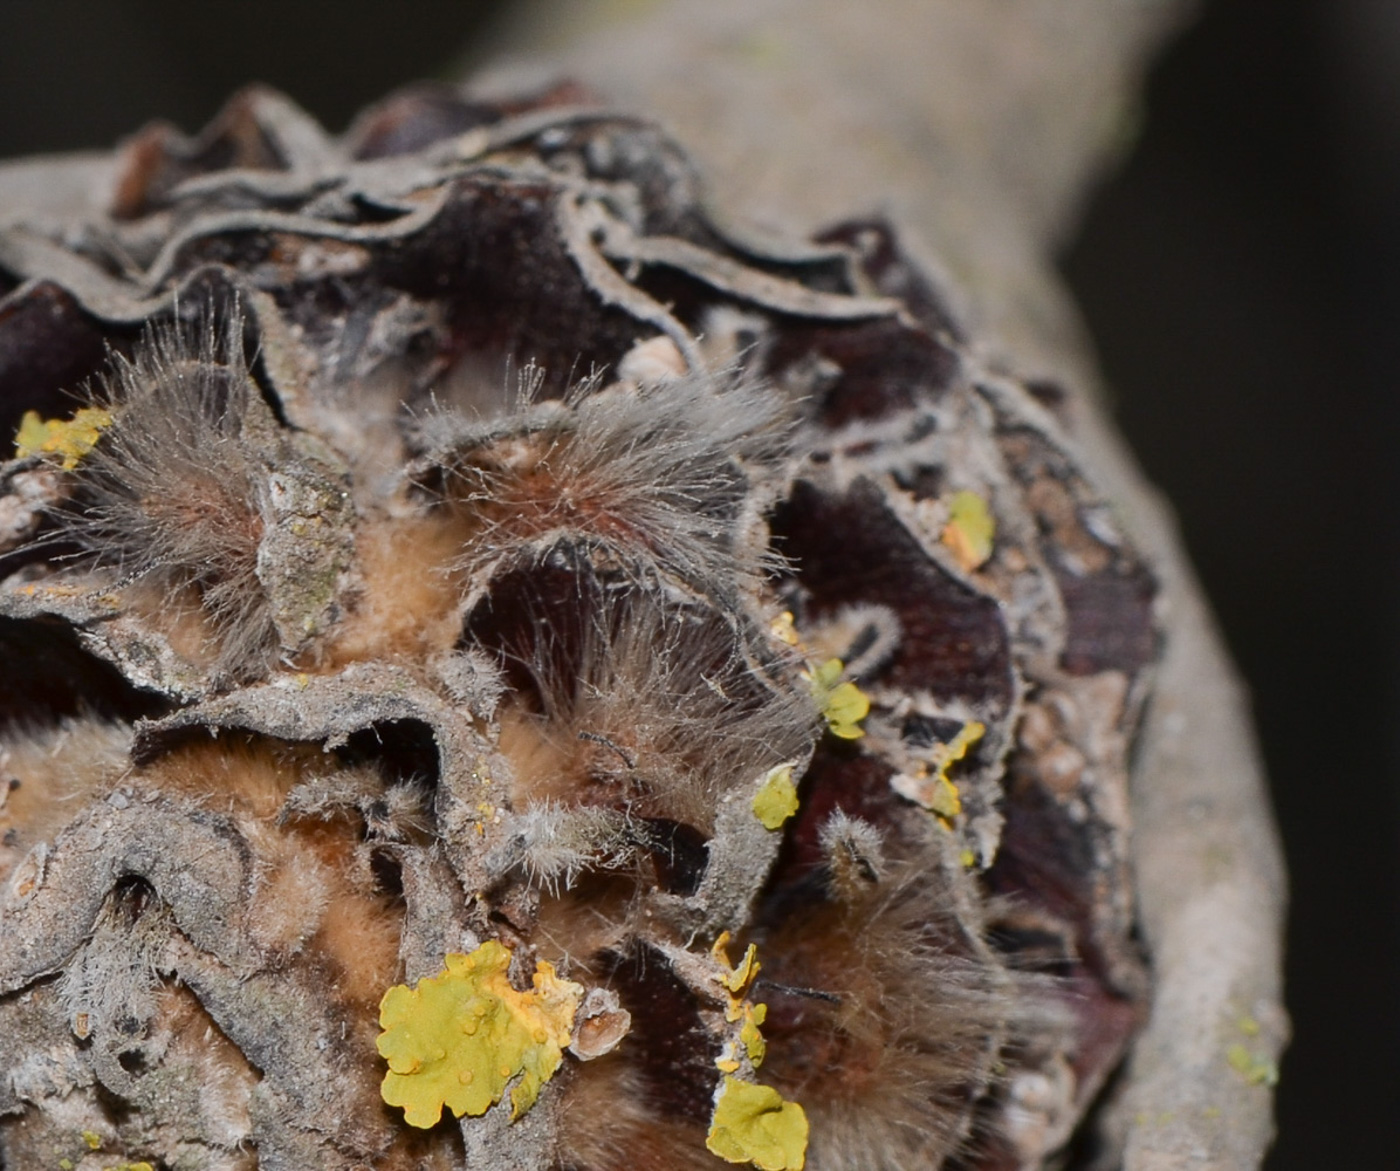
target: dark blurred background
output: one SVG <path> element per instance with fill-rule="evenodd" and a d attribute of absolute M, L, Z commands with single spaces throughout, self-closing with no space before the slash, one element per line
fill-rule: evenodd
<path fill-rule="evenodd" d="M 1397 866 L 1400 736 L 1396 618 L 1400 616 L 1400 90 L 1400 0 L 1211 0 L 1202 18 L 1159 63 L 1147 93 L 1141 137 L 1124 170 L 1099 193 L 1062 264 L 1096 335 L 1122 424 L 1150 474 L 1171 496 L 1234 653 L 1251 687 L 1293 875 L 1289 997 L 1296 1033 L 1279 1088 L 1280 1138 L 1269 1171 L 1393 1168 L 1400 1158 L 1400 870 Z M 342 128 L 357 108 L 408 79 L 449 73 L 462 48 L 484 28 L 502 0 L 340 1 L 246 0 L 236 5 L 189 4 L 188 0 L 53 0 L 6 6 L 0 17 L 0 156 L 107 145 L 154 116 L 197 130 L 235 87 L 255 77 L 284 89 L 332 128 Z"/>
<path fill-rule="evenodd" d="M 1150 475 L 1174 500 L 1194 559 L 1250 688 L 1292 873 L 1287 996 L 1296 1031 L 1279 1086 L 1280 1137 L 1269 1171 L 1371 1171 L 1400 1167 L 1400 820 L 1400 700 L 1396 630 L 1400 609 L 1400 26 L 1398 0 L 1210 0 L 1199 23 L 1159 62 L 1146 95 L 1146 122 L 1135 155 L 1095 200 L 1063 266 L 1093 330 L 1124 429 Z"/>

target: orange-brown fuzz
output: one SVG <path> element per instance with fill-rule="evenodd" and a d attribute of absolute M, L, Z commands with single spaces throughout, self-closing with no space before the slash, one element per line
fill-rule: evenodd
<path fill-rule="evenodd" d="M 319 663 L 307 669 L 334 673 L 352 662 L 371 660 L 421 660 L 452 649 L 460 633 L 461 584 L 449 567 L 460 552 L 461 531 L 453 519 L 435 514 L 411 517 L 381 518 L 364 523 L 356 535 L 357 564 L 363 578 Z"/>
<path fill-rule="evenodd" d="M 201 605 L 197 589 L 191 586 L 180 589 L 170 589 L 167 583 L 142 579 L 132 583 L 121 591 L 122 607 L 138 618 L 140 622 L 163 635 L 177 656 L 201 669 L 212 669 L 218 661 L 219 644 L 216 626 Z"/>
<path fill-rule="evenodd" d="M 132 782 L 155 792 L 191 797 L 214 810 L 258 822 L 275 820 L 292 788 L 310 775 L 317 762 L 325 772 L 327 760 L 318 748 L 277 745 L 254 736 L 233 733 L 185 742 L 133 774 Z"/>
<path fill-rule="evenodd" d="M 34 846 L 50 840 L 86 807 L 87 803 L 117 781 L 126 770 L 131 731 L 125 727 L 93 719 L 74 719 L 38 732 L 14 733 L 0 739 L 0 882 Z"/>
<path fill-rule="evenodd" d="M 508 702 L 498 713 L 499 729 L 498 750 L 511 764 L 511 801 L 513 809 L 520 810 L 552 800 L 574 805 L 587 790 L 586 778 L 577 767 L 581 744 L 575 740 L 565 740 L 563 730 L 516 702 Z"/>
<path fill-rule="evenodd" d="M 375 1171 L 459 1171 L 467 1164 L 460 1132 L 450 1121 L 426 1131 L 400 1125 L 393 1147 L 376 1157 L 372 1165 Z"/>
<path fill-rule="evenodd" d="M 770 1005 L 763 1031 L 769 1045 L 762 1078 L 805 1107 L 811 1126 L 807 1165 L 814 1171 L 832 1171 L 855 1166 L 880 1171 L 939 1165 L 965 1141 L 961 1123 L 968 1088 L 984 1079 L 1017 1001 L 1003 975 L 980 964 L 969 952 L 950 916 L 941 911 L 943 891 L 928 872 L 888 878 L 867 899 L 812 908 L 758 940 L 764 978 L 782 985 L 837 995 L 839 1002 L 774 989 L 754 992 Z"/>
<path fill-rule="evenodd" d="M 260 877 L 250 921 L 256 925 L 257 942 L 271 954 L 289 957 L 306 952 L 313 961 L 327 964 L 326 986 L 353 1014 L 356 1029 L 367 1034 L 371 1050 L 378 1000 L 397 977 L 400 915 L 387 898 L 377 892 L 359 848 L 358 820 L 349 817 L 277 819 L 293 786 L 327 769 L 326 757 L 315 748 L 276 746 L 251 738 L 241 744 L 227 734 L 219 739 L 182 746 L 132 778 L 166 792 L 182 792 L 232 817 L 256 856 Z"/>
<path fill-rule="evenodd" d="M 358 1057 L 348 1074 L 366 1081 L 366 1096 L 375 1096 L 382 1071 L 375 1047 L 378 1002 L 399 976 L 400 911 L 374 887 L 361 847 L 356 817 L 277 819 L 293 786 L 329 768 L 327 757 L 314 747 L 281 745 L 233 733 L 180 746 L 145 768 L 132 771 L 128 765 L 130 729 L 93 720 L 75 720 L 37 733 L 10 736 L 0 747 L 3 776 L 0 810 L 0 879 L 36 843 L 50 839 L 119 780 L 141 790 L 187 798 L 231 818 L 253 852 L 259 880 L 249 920 L 269 962 L 309 965 L 328 1002 L 338 1005 Z M 236 1047 L 226 1039 L 193 994 L 178 984 L 163 987 L 151 1028 L 169 1039 L 167 1063 L 188 1062 L 200 1087 L 197 1131 L 216 1146 L 239 1147 L 252 1132 L 247 1107 L 259 1077 Z M 411 1134 L 398 1126 L 394 1148 L 375 1164 L 389 1171 L 456 1167 L 452 1136 Z M 219 1165 L 222 1171 L 249 1171 L 257 1165 L 256 1153 L 231 1150 Z M 120 1136 L 103 1133 L 104 1154 L 113 1155 Z"/>
<path fill-rule="evenodd" d="M 311 947 L 319 951 L 337 966 L 338 973 L 331 987 L 348 1003 L 367 1011 L 358 1023 L 367 1027 L 371 1046 L 378 1033 L 377 1018 L 378 1006 L 385 992 L 399 977 L 399 955 L 401 916 L 382 896 L 352 887 L 348 884 L 333 891 L 327 902 L 320 929 L 311 941 Z"/>
<path fill-rule="evenodd" d="M 222 1032 L 193 993 L 181 985 L 166 985 L 160 990 L 151 1032 L 167 1034 L 171 1039 L 164 1060 L 173 1066 L 186 1065 L 193 1069 L 199 1090 L 198 1132 L 209 1142 L 225 1149 L 243 1146 L 251 1132 L 250 1097 L 261 1077 L 240 1051 Z M 221 1165 L 254 1171 L 258 1163 L 252 1150 L 229 1154 L 234 1161 Z M 133 1151 L 131 1157 L 139 1157 L 140 1151 Z"/>
<path fill-rule="evenodd" d="M 597 1060 L 579 1065 L 563 1089 L 559 1133 L 559 1167 L 564 1171 L 716 1171 L 725 1165 L 706 1149 L 704 1128 L 662 1115 L 648 1106 L 641 1077 L 629 1065 L 628 1042 L 625 1038 L 617 1051 Z"/>
<path fill-rule="evenodd" d="M 295 785 L 327 770 L 327 757 L 314 747 L 278 745 L 251 736 L 240 743 L 236 734 L 226 734 L 217 741 L 198 742 L 176 749 L 132 779 L 167 793 L 180 792 L 231 816 L 254 854 L 259 880 L 248 920 L 269 964 L 292 964 L 308 972 L 326 1000 L 339 1013 L 356 1056 L 344 1074 L 364 1083 L 365 1096 L 377 1098 L 383 1070 L 376 1049 L 378 1005 L 386 989 L 400 978 L 399 951 L 402 915 L 391 899 L 377 891 L 360 840 L 359 817 L 347 813 L 324 818 L 294 817 L 278 822 L 287 797 Z M 453 1167 L 452 1139 L 436 1133 L 426 1136 L 396 1125 L 393 1148 L 377 1159 L 374 1166 L 387 1169 L 446 1168 Z"/>
<path fill-rule="evenodd" d="M 513 766 L 512 805 L 517 811 L 545 801 L 562 804 L 607 806 L 649 817 L 672 819 L 710 835 L 719 797 L 726 790 L 758 779 L 768 768 L 805 752 L 815 717 L 805 694 L 761 692 L 733 658 L 727 630 L 685 625 L 684 620 L 639 606 L 613 615 L 611 642 L 594 629 L 587 634 L 576 676 L 561 677 L 545 639 L 531 664 L 543 713 L 518 699 L 500 710 L 500 749 Z"/>
<path fill-rule="evenodd" d="M 630 933 L 628 926 L 637 903 L 638 882 L 634 873 L 591 873 L 583 875 L 573 887 L 557 895 L 542 894 L 535 927 L 530 938 L 541 957 L 555 964 L 565 976 L 577 981 L 596 979 L 593 963 L 604 950 L 620 946 Z"/>
<path fill-rule="evenodd" d="M 621 721 L 621 705 L 584 703 L 578 720 L 551 722 L 514 704 L 500 711 L 500 750 L 512 765 L 512 806 L 519 811 L 549 800 L 567 805 L 594 805 L 628 810 L 646 817 L 664 817 L 689 824 L 705 833 L 712 832 L 714 811 L 708 799 L 713 781 L 686 757 L 703 755 L 703 746 L 693 742 L 690 751 L 683 754 L 679 745 L 657 745 L 648 734 L 646 714 L 634 708 L 639 717 L 634 724 Z M 596 709 L 597 718 L 589 719 L 589 709 Z M 580 738 L 579 731 L 588 732 L 589 738 Z"/>
<path fill-rule="evenodd" d="M 155 527 L 167 532 L 186 533 L 205 530 L 218 536 L 210 541 L 217 544 L 223 557 L 229 566 L 244 565 L 250 579 L 254 576 L 259 547 L 266 523 L 260 511 L 249 497 L 246 484 L 227 481 L 214 474 L 189 477 L 180 487 L 182 491 L 147 495 L 140 500 L 140 506 Z"/>
<path fill-rule="evenodd" d="M 577 458 L 570 459 L 571 436 L 547 438 L 516 437 L 493 444 L 482 460 L 491 477 L 492 489 L 486 498 L 457 503 L 455 510 L 472 535 L 483 534 L 497 547 L 513 544 L 526 545 L 552 533 L 567 531 L 589 535 L 617 548 L 651 547 L 646 532 L 628 520 L 631 501 L 603 471 L 582 466 Z"/>

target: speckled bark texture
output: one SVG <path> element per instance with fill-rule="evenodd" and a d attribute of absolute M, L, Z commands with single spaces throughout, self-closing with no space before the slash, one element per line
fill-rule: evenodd
<path fill-rule="evenodd" d="M 499 74 L 474 89 L 420 88 L 386 99 L 335 140 L 280 95 L 249 90 L 196 139 L 149 127 L 111 156 L 0 167 L 0 424 L 20 442 L 0 473 L 0 758 L 7 780 L 0 851 L 0 1022 L 18 1046 L 0 1085 L 0 1159 L 8 1166 L 606 1168 L 723 1165 L 977 1169 L 1254 1166 L 1269 1130 L 1267 1077 L 1285 1026 L 1276 1006 L 1277 862 L 1238 696 L 1163 520 L 1082 396 L 1090 380 L 1043 259 L 1104 143 L 1135 60 L 1167 22 L 1154 5 L 1082 4 L 1069 9 L 1025 4 L 969 9 L 650 8 L 621 25 L 584 6 L 541 10 L 558 41 L 549 82 Z M 375 1048 L 380 997 L 502 943 L 514 1002 L 553 970 L 578 991 L 563 1061 L 533 1105 L 500 1104 L 420 1129 L 380 1098 L 385 1062 L 418 1108 L 460 1040 Z M 779 230 L 738 228 L 682 147 L 649 119 L 603 105 L 609 87 L 693 132 L 737 207 L 762 208 Z M 934 144 L 943 186 L 917 186 Z M 733 1106 L 744 1094 L 775 1103 L 756 1119 Z M 892 203 L 924 243 L 870 208 Z M 931 237 L 958 276 L 933 276 Z M 936 85 L 905 70 L 917 45 Z"/>

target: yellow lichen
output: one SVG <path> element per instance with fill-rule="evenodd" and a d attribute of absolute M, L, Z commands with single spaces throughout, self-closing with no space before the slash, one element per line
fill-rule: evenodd
<path fill-rule="evenodd" d="M 978 721 L 973 720 L 964 724 L 952 741 L 948 742 L 938 753 L 936 762 L 939 774 L 945 776 L 951 766 L 965 757 L 969 751 L 984 735 L 986 730 L 985 725 Z"/>
<path fill-rule="evenodd" d="M 870 713 L 870 699 L 851 681 L 840 681 L 845 666 L 839 658 L 830 658 L 805 675 L 810 683 L 814 699 L 831 732 L 841 739 L 857 739 L 865 734 L 859 723 Z"/>
<path fill-rule="evenodd" d="M 949 520 L 942 531 L 941 540 L 964 570 L 971 571 L 983 565 L 991 556 L 996 525 L 985 500 L 975 492 L 965 490 L 954 493 L 949 503 Z"/>
<path fill-rule="evenodd" d="M 960 794 L 956 784 L 947 776 L 953 765 L 965 758 L 973 746 L 984 736 L 986 729 L 982 723 L 974 720 L 964 724 L 952 741 L 934 746 L 928 763 L 913 774 L 897 774 L 891 782 L 897 792 L 934 813 L 945 826 L 951 828 L 952 822 L 962 811 Z"/>
<path fill-rule="evenodd" d="M 102 1144 L 101 1136 L 95 1132 L 88 1130 L 81 1131 L 81 1137 L 90 1150 L 98 1150 Z"/>
<path fill-rule="evenodd" d="M 1250 1084 L 1270 1087 L 1276 1085 L 1279 1077 L 1276 1063 L 1266 1058 L 1258 1057 L 1242 1044 L 1233 1044 L 1226 1052 L 1226 1062 Z"/>
<path fill-rule="evenodd" d="M 731 1163 L 751 1163 L 762 1171 L 800 1171 L 804 1164 L 809 1127 L 805 1112 L 799 1104 L 784 1100 L 775 1089 L 726 1076 L 713 1113 L 706 1144 L 711 1152 Z"/>
<path fill-rule="evenodd" d="M 725 1020 L 731 1023 L 740 1023 L 737 1041 L 755 1068 L 762 1063 L 767 1049 L 759 1028 L 766 1018 L 767 1008 L 765 1004 L 753 1004 L 746 996 L 761 967 L 757 960 L 757 945 L 750 944 L 738 966 L 730 967 L 726 950 L 730 938 L 728 932 L 723 932 L 712 949 L 712 954 L 722 966 L 723 971 L 719 978 L 726 992 Z M 733 1072 L 741 1066 L 732 1039 L 716 1063 L 724 1072 Z"/>
<path fill-rule="evenodd" d="M 78 409 L 70 420 L 43 420 L 33 409 L 24 413 L 15 440 L 16 458 L 24 458 L 40 454 L 56 454 L 62 456 L 62 467 L 66 470 L 73 470 L 82 458 L 94 448 L 101 434 L 113 421 L 110 411 L 91 407 Z"/>
<path fill-rule="evenodd" d="M 962 812 L 960 793 L 956 785 L 945 776 L 941 769 L 933 778 L 927 807 L 943 822 L 950 823 Z"/>
<path fill-rule="evenodd" d="M 731 966 L 728 961 L 727 948 L 731 938 L 729 931 L 723 931 L 717 939 L 711 950 L 711 954 L 725 969 L 720 979 L 732 999 L 741 998 L 757 975 L 761 967 L 757 960 L 757 947 L 751 942 L 738 966 Z"/>
<path fill-rule="evenodd" d="M 756 1068 L 761 1065 L 766 1055 L 766 1043 L 761 1033 L 760 1028 L 766 1018 L 767 1004 L 752 1004 L 745 1002 L 742 1011 L 742 1023 L 740 1031 L 740 1040 L 744 1045 L 751 1064 Z"/>
<path fill-rule="evenodd" d="M 770 624 L 770 631 L 775 638 L 790 647 L 798 647 L 802 644 L 795 627 L 794 616 L 791 611 L 784 611 Z"/>
<path fill-rule="evenodd" d="M 796 787 L 792 780 L 792 765 L 780 765 L 769 772 L 752 801 L 752 811 L 767 830 L 777 830 L 799 809 Z"/>
<path fill-rule="evenodd" d="M 760 970 L 756 946 L 750 943 L 740 963 L 731 967 L 728 957 L 729 932 L 722 932 L 711 951 L 722 970 L 717 978 L 726 993 L 725 1020 L 738 1026 L 737 1035 L 731 1031 L 715 1064 L 725 1076 L 713 1113 L 706 1147 L 731 1163 L 749 1162 L 766 1171 L 802 1168 L 809 1127 L 801 1105 L 783 1100 L 776 1090 L 733 1075 L 742 1071 L 746 1057 L 750 1076 L 764 1061 L 767 1046 L 760 1029 L 767 1016 L 767 1005 L 753 1003 L 746 997 Z"/>
<path fill-rule="evenodd" d="M 720 935 L 712 949 L 712 954 L 722 967 L 719 980 L 726 992 L 725 1018 L 728 1023 L 740 1023 L 737 1039 L 731 1037 L 716 1064 L 723 1072 L 732 1073 L 739 1069 L 738 1051 L 741 1047 L 755 1068 L 761 1063 L 766 1052 L 766 1046 L 759 1028 L 766 1017 L 767 1006 L 763 1004 L 754 1005 L 746 996 L 761 967 L 757 960 L 757 945 L 750 944 L 739 964 L 731 968 L 726 951 L 730 938 L 728 931 Z"/>
<path fill-rule="evenodd" d="M 389 989 L 381 1000 L 379 1050 L 390 1066 L 380 1091 L 387 1104 L 403 1107 L 408 1124 L 426 1129 L 438 1123 L 444 1105 L 457 1116 L 480 1115 L 501 1099 L 511 1078 L 521 1078 L 511 1093 L 512 1119 L 520 1116 L 532 1107 L 543 1085 L 559 1067 L 583 992 L 582 986 L 557 978 L 551 964 L 540 962 L 533 977 L 533 990 L 521 993 L 512 987 L 506 975 L 512 953 L 498 942 L 489 941 L 468 955 L 448 954 L 444 972 L 419 981 L 414 989 L 400 984 Z"/>

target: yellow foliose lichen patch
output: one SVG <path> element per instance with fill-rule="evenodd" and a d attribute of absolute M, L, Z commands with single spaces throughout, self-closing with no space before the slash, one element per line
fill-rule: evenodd
<path fill-rule="evenodd" d="M 762 1036 L 760 1027 L 766 1019 L 767 1005 L 763 1003 L 753 1004 L 745 1001 L 741 1010 L 742 1023 L 739 1036 L 751 1063 L 755 1069 L 761 1065 L 766 1055 L 766 1042 Z"/>
<path fill-rule="evenodd" d="M 498 942 L 489 941 L 468 955 L 448 954 L 444 972 L 419 981 L 414 989 L 401 984 L 388 989 L 381 1002 L 379 1052 L 390 1064 L 380 1092 L 388 1104 L 403 1107 L 408 1124 L 426 1129 L 438 1123 L 444 1105 L 457 1116 L 482 1114 L 503 1097 L 508 1082 L 520 1078 L 511 1095 L 513 1119 L 533 1107 L 542 1086 L 559 1067 L 583 992 L 582 986 L 557 977 L 550 963 L 538 963 L 531 992 L 518 992 L 506 977 L 512 953 Z"/>
<path fill-rule="evenodd" d="M 767 830 L 776 830 L 798 810 L 797 790 L 792 778 L 792 765 L 780 765 L 769 772 L 752 801 L 752 811 Z"/>
<path fill-rule="evenodd" d="M 845 666 L 839 658 L 831 658 L 820 664 L 807 675 L 811 685 L 813 697 L 832 734 L 843 739 L 857 739 L 865 734 L 859 723 L 870 713 L 870 701 L 854 682 L 840 680 Z"/>
<path fill-rule="evenodd" d="M 739 965 L 730 966 L 727 950 L 731 937 L 729 931 L 723 931 L 717 939 L 711 950 L 711 954 L 722 966 L 724 971 L 720 978 L 732 1001 L 740 999 L 756 977 L 761 967 L 757 959 L 757 948 L 755 944 L 750 943 Z"/>
<path fill-rule="evenodd" d="M 966 571 L 977 569 L 989 559 L 992 553 L 996 524 L 985 500 L 975 492 L 964 490 L 955 493 L 949 502 L 949 519 L 941 534 L 942 543 L 950 550 L 960 566 Z"/>
<path fill-rule="evenodd" d="M 799 1104 L 784 1100 L 775 1089 L 726 1076 L 713 1113 L 706 1144 L 711 1152 L 731 1163 L 750 1163 L 764 1171 L 799 1171 L 804 1166 L 809 1127 L 805 1112 Z"/>
<path fill-rule="evenodd" d="M 43 420 L 36 411 L 25 411 L 15 439 L 16 458 L 24 458 L 39 454 L 56 454 L 62 456 L 62 467 L 66 470 L 73 470 L 82 458 L 94 448 L 103 430 L 110 426 L 113 420 L 110 412 L 100 408 L 79 408 L 71 419 Z"/>

